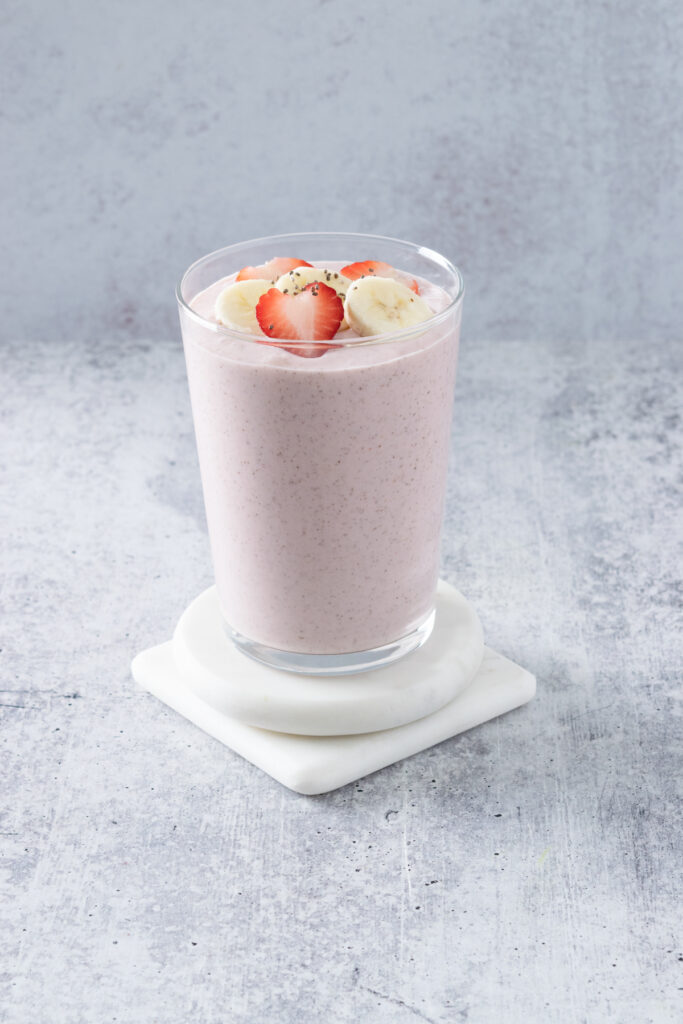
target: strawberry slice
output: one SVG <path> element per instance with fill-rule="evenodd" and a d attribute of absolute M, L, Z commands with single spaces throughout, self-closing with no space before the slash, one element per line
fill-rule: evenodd
<path fill-rule="evenodd" d="M 379 277 L 392 278 L 400 281 L 405 284 L 413 291 L 419 295 L 419 290 L 417 281 L 398 271 L 390 265 L 382 261 L 370 260 L 358 262 L 346 266 L 339 272 L 348 279 L 355 280 L 370 275 L 374 275 Z"/>
<path fill-rule="evenodd" d="M 301 266 L 310 267 L 313 265 L 305 261 L 295 258 L 277 257 L 262 265 L 256 266 L 248 266 L 241 269 L 234 280 L 239 281 L 256 279 L 261 280 L 270 280 L 275 281 L 284 274 Z"/>
<path fill-rule="evenodd" d="M 287 294 L 276 288 L 271 289 L 261 296 L 256 306 L 256 315 L 260 328 L 268 338 L 293 340 L 309 342 L 318 342 L 328 340 L 334 337 L 343 318 L 344 312 L 343 302 L 335 290 L 322 282 L 313 282 L 296 294 Z M 320 356 L 332 346 L 311 344 L 304 346 L 280 346 L 293 353 L 307 357 Z"/>

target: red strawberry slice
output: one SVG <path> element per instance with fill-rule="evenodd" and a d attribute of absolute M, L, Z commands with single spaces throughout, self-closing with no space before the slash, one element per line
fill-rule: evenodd
<path fill-rule="evenodd" d="M 315 342 L 328 340 L 334 337 L 344 316 L 343 302 L 334 289 L 321 282 L 313 282 L 296 294 L 287 294 L 276 288 L 271 289 L 261 296 L 255 310 L 259 325 L 267 338 Z M 291 352 L 307 357 L 321 356 L 331 345 L 311 345 L 302 346 L 280 346 Z"/>
<path fill-rule="evenodd" d="M 262 265 L 256 266 L 248 266 L 241 269 L 236 277 L 236 281 L 250 280 L 255 279 L 276 281 L 279 277 L 288 272 L 301 266 L 311 267 L 313 265 L 305 261 L 295 258 L 277 257 Z"/>
<path fill-rule="evenodd" d="M 385 262 L 373 260 L 361 261 L 346 266 L 339 272 L 345 277 L 349 279 L 354 280 L 370 275 L 374 275 L 379 277 L 392 278 L 400 281 L 405 284 L 416 293 L 419 294 L 419 289 L 416 281 L 403 274 Z"/>

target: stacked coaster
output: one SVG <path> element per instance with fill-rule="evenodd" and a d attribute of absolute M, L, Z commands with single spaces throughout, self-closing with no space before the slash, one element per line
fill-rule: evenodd
<path fill-rule="evenodd" d="M 422 647 L 387 667 L 348 676 L 308 676 L 272 669 L 247 658 L 235 648 L 224 629 L 214 586 L 200 595 L 183 613 L 171 641 L 142 652 L 132 662 L 132 673 L 138 684 L 183 716 L 290 789 L 308 796 L 333 790 L 526 703 L 536 693 L 534 675 L 484 646 L 481 627 L 475 611 L 458 591 L 441 580 L 437 593 L 435 625 L 431 636 Z"/>

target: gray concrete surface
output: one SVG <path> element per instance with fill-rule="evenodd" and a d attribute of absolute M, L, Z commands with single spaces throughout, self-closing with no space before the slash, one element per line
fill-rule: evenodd
<path fill-rule="evenodd" d="M 2 464 L 4 483 L 1 752 L 0 1020 L 7 1024 L 188 1024 L 471 1022 L 518 1024 L 656 1024 L 681 1020 L 680 845 L 674 826 L 681 762 L 674 703 L 680 694 L 680 585 L 678 581 L 680 410 L 674 388 L 680 350 L 666 344 L 509 342 L 463 345 L 444 547 L 444 574 L 477 604 L 490 644 L 538 673 L 539 695 L 529 706 L 325 797 L 301 798 L 284 789 L 133 686 L 128 665 L 135 651 L 168 637 L 179 612 L 211 578 L 181 350 L 178 342 L 102 342 L 18 343 L 3 348 Z"/>
<path fill-rule="evenodd" d="M 393 235 L 435 247 L 463 266 L 469 289 L 468 325 L 474 337 L 573 340 L 679 338 L 683 314 L 683 6 L 679 0 L 563 0 L 428 0 L 424 3 L 304 0 L 293 7 L 280 1 L 205 0 L 197 5 L 170 0 L 69 1 L 5 0 L 0 18 L 0 83 L 2 87 L 0 208 L 6 259 L 0 281 L 3 337 L 164 337 L 176 328 L 168 287 L 192 259 L 232 241 L 295 230 L 351 230 Z"/>

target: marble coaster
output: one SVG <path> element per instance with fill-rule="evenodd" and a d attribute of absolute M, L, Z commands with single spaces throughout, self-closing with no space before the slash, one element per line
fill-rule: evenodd
<path fill-rule="evenodd" d="M 526 703 L 534 696 L 536 685 L 534 675 L 488 648 L 483 648 L 483 657 L 469 682 L 456 688 L 457 695 L 430 713 L 391 728 L 344 735 L 300 735 L 254 726 L 226 711 L 217 692 L 217 680 L 209 676 L 197 687 L 197 676 L 187 676 L 188 662 L 177 652 L 182 649 L 175 639 L 140 653 L 133 661 L 132 672 L 137 683 L 190 721 L 295 792 L 312 795 L 330 791 L 416 753 Z M 419 692 L 418 679 L 428 691 L 431 660 L 426 657 L 428 649 L 443 644 L 452 623 L 447 614 L 440 614 L 438 603 L 434 633 L 422 648 L 393 665 L 363 675 L 367 678 L 387 674 L 377 683 L 378 691 L 391 686 L 389 675 L 402 666 L 403 681 L 412 679 L 413 691 Z M 280 681 L 305 680 L 309 683 L 330 683 L 329 679 L 296 676 L 261 667 L 235 651 L 239 670 L 246 661 L 251 673 L 273 673 Z M 446 584 L 440 584 L 440 596 L 447 589 L 447 607 L 463 609 L 464 598 Z M 455 671 L 458 675 L 457 648 L 453 648 Z M 414 668 L 407 675 L 405 666 L 412 662 Z M 357 717 L 349 719 L 357 728 L 359 721 Z M 420 664 L 427 672 L 421 676 Z"/>
<path fill-rule="evenodd" d="M 280 732 L 319 736 L 357 734 L 392 728 L 422 718 L 444 706 L 468 685 L 481 665 L 484 649 L 482 629 L 474 609 L 456 589 L 441 580 L 436 594 L 434 631 L 422 647 L 389 666 L 345 676 L 312 676 L 278 670 L 251 660 L 234 646 L 223 627 L 215 586 L 201 594 L 181 616 L 173 637 L 173 651 L 178 670 L 194 693 L 214 709 L 251 725 Z"/>

